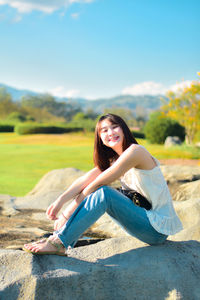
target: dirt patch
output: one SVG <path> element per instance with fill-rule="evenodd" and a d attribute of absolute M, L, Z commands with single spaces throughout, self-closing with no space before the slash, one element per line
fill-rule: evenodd
<path fill-rule="evenodd" d="M 53 221 L 50 225 L 48 219 L 46 222 L 41 220 L 36 220 L 32 218 L 32 214 L 39 213 L 45 213 L 44 211 L 31 209 L 25 209 L 20 211 L 17 215 L 11 216 L 6 216 L 0 215 L 0 249 L 9 249 L 22 250 L 24 244 L 32 242 L 47 237 L 53 233 Z M 84 246 L 92 244 L 103 240 L 102 235 L 99 239 L 98 236 L 91 233 L 91 232 L 87 231 L 85 236 L 77 241 L 75 247 Z"/>
<path fill-rule="evenodd" d="M 44 236 L 44 234 L 48 232 L 52 232 L 53 228 L 48 222 L 33 219 L 32 216 L 33 213 L 44 212 L 40 210 L 21 210 L 18 214 L 11 216 L 6 216 L 0 215 L 0 248 L 8 248 L 21 249 L 24 243 L 39 239 L 39 238 Z M 30 230 L 27 229 L 30 228 Z"/>

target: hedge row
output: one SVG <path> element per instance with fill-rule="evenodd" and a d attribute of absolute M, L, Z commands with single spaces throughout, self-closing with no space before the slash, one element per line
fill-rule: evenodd
<path fill-rule="evenodd" d="M 13 132 L 14 130 L 14 125 L 4 124 L 0 124 L 0 132 Z"/>
<path fill-rule="evenodd" d="M 136 139 L 139 138 L 144 139 L 145 138 L 145 134 L 141 132 L 135 131 L 131 131 L 131 132 Z"/>
<path fill-rule="evenodd" d="M 79 127 L 73 127 L 55 126 L 50 125 L 32 124 L 19 124 L 15 126 L 15 131 L 16 133 L 21 135 L 30 134 L 59 134 L 73 132 L 83 131 L 83 128 Z"/>
<path fill-rule="evenodd" d="M 55 126 L 50 125 L 46 124 L 30 123 L 32 124 L 23 123 L 19 123 L 16 125 L 12 125 L 0 124 L 0 132 L 11 132 L 15 131 L 16 133 L 20 135 L 31 134 L 57 134 L 73 132 L 88 131 L 94 131 L 95 128 L 93 122 L 88 122 L 84 124 L 80 122 L 75 122 L 71 123 L 66 124 L 68 125 L 62 124 Z M 145 136 L 144 134 L 136 131 L 132 131 L 133 136 L 136 138 L 144 138 Z"/>

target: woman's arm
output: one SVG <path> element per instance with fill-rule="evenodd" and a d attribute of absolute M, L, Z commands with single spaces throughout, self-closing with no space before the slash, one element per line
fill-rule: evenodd
<path fill-rule="evenodd" d="M 132 145 L 128 148 L 127 148 L 113 164 L 112 166 L 111 166 L 103 172 L 84 189 L 77 198 L 76 201 L 81 202 L 85 197 L 93 192 L 101 186 L 110 184 L 112 182 L 119 178 L 127 172 L 130 168 L 135 167 L 141 163 L 143 150 L 139 147 L 134 145 Z"/>
<path fill-rule="evenodd" d="M 82 190 L 84 190 L 88 184 L 89 184 L 102 172 L 97 168 L 95 168 L 93 169 L 74 181 L 69 188 L 56 199 L 56 201 L 51 204 L 48 208 L 46 213 L 48 217 L 49 218 L 53 220 L 57 219 L 56 215 L 64 204 L 68 201 L 72 199 L 82 192 Z"/>

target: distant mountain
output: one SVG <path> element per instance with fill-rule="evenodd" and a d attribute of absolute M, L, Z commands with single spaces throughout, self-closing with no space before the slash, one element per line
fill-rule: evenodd
<path fill-rule="evenodd" d="M 103 111 L 105 107 L 108 108 L 114 107 L 121 108 L 126 108 L 131 110 L 135 110 L 140 107 L 141 107 L 148 111 L 149 110 L 153 110 L 158 109 L 161 105 L 162 104 L 161 99 L 160 101 L 161 96 L 154 96 L 148 95 L 140 96 L 124 95 L 120 95 L 118 96 L 106 99 L 99 99 L 92 101 L 87 101 L 86 106 L 87 104 L 87 108 L 90 107 L 94 109 L 96 111 Z"/>
<path fill-rule="evenodd" d="M 0 83 L 0 88 L 5 88 L 8 93 L 12 96 L 13 101 L 21 100 L 20 99 L 21 97 L 25 95 L 38 95 L 38 93 L 28 90 L 23 90 L 19 89 L 3 84 Z"/>
<path fill-rule="evenodd" d="M 160 101 L 161 96 L 154 96 L 148 95 L 140 96 L 124 95 L 120 95 L 115 97 L 109 98 L 103 98 L 95 100 L 89 100 L 82 98 L 62 98 L 56 97 L 56 101 L 68 102 L 72 103 L 77 104 L 84 110 L 89 108 L 93 109 L 96 113 L 102 113 L 105 108 L 117 107 L 118 108 L 126 108 L 134 111 L 138 109 L 143 108 L 147 115 L 150 111 L 158 109 L 162 105 L 161 99 Z M 22 90 L 14 88 L 4 84 L 0 84 L 0 88 L 2 87 L 6 89 L 7 91 L 12 97 L 14 101 L 20 100 L 22 96 L 29 95 L 36 96 L 40 94 L 29 90 Z"/>

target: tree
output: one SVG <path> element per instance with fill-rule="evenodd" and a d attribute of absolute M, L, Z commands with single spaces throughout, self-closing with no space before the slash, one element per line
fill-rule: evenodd
<path fill-rule="evenodd" d="M 85 113 L 89 119 L 96 120 L 97 116 L 98 118 L 98 113 L 95 112 L 92 108 L 88 108 Z"/>
<path fill-rule="evenodd" d="M 11 95 L 8 93 L 7 92 L 5 88 L 0 88 L 0 117 L 3 119 L 7 117 L 10 113 L 14 111 L 18 111 L 19 109 L 17 104 L 13 103 Z"/>
<path fill-rule="evenodd" d="M 112 108 L 108 108 L 104 109 L 104 114 L 111 113 L 118 115 L 126 121 L 126 123 L 130 126 L 134 126 L 136 125 L 136 121 L 133 115 L 133 112 L 129 109 L 118 107 L 110 107 Z"/>
<path fill-rule="evenodd" d="M 22 97 L 21 102 L 22 107 L 28 107 L 44 109 L 49 113 L 57 117 L 62 117 L 66 120 L 68 121 L 72 119 L 72 118 L 76 113 L 81 111 L 81 110 L 78 104 L 73 102 L 58 102 L 52 95 L 48 94 L 40 94 L 42 95 L 37 95 L 35 96 L 29 95 Z"/>
<path fill-rule="evenodd" d="M 23 114 L 19 112 L 13 112 L 8 115 L 6 120 L 13 122 L 22 122 L 26 121 L 26 116 Z"/>
<path fill-rule="evenodd" d="M 183 126 L 182 126 L 176 121 L 164 116 L 161 112 L 155 112 L 153 113 L 152 113 L 149 120 L 146 124 L 144 128 L 145 137 L 152 143 L 158 144 L 162 144 L 164 143 L 167 136 L 177 136 L 182 140 L 184 140 L 185 136 L 185 130 Z"/>
<path fill-rule="evenodd" d="M 200 128 L 200 81 L 193 81 L 190 86 L 185 88 L 181 90 L 176 93 L 170 91 L 167 95 L 169 101 L 161 108 L 166 114 L 168 116 L 175 120 L 177 120 L 181 125 L 185 127 L 186 133 L 186 143 L 193 144 L 194 140 L 196 134 Z"/>
<path fill-rule="evenodd" d="M 72 120 L 75 121 L 79 121 L 88 120 L 89 118 L 86 114 L 82 112 L 79 112 L 75 115 L 74 116 Z"/>

